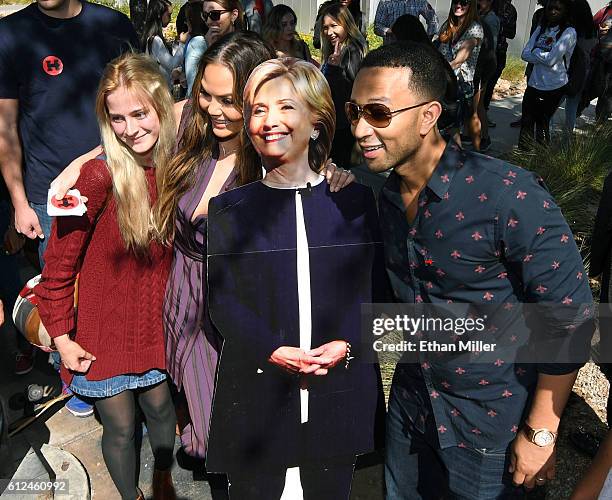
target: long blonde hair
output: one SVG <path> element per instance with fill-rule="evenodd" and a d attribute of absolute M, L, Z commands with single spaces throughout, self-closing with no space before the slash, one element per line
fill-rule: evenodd
<path fill-rule="evenodd" d="M 321 171 L 330 153 L 332 140 L 335 132 L 336 114 L 329 86 L 324 76 L 315 66 L 300 59 L 284 57 L 270 60 L 263 63 L 253 70 L 244 90 L 244 112 L 245 128 L 247 128 L 252 112 L 253 101 L 258 90 L 266 83 L 277 78 L 283 78 L 290 82 L 299 98 L 303 100 L 314 117 L 316 122 L 315 128 L 319 133 L 317 139 L 311 139 L 309 143 L 308 159 L 310 168 L 317 173 Z"/>
<path fill-rule="evenodd" d="M 113 130 L 106 102 L 107 96 L 121 87 L 139 96 L 144 107 L 154 109 L 158 116 L 160 125 L 159 137 L 152 151 L 152 162 L 156 169 L 156 178 L 158 186 L 173 152 L 175 144 L 175 121 L 173 111 L 173 102 L 164 76 L 160 73 L 157 63 L 145 55 L 129 53 L 116 58 L 107 65 L 101 79 L 96 99 L 96 112 L 107 163 L 112 179 L 119 228 L 126 247 L 137 254 L 146 254 L 150 243 L 154 237 L 151 202 L 144 170 L 137 160 L 136 153 L 118 138 Z"/>
<path fill-rule="evenodd" d="M 344 7 L 340 3 L 335 3 L 330 5 L 322 10 L 320 19 L 322 25 L 325 15 L 337 20 L 335 21 L 342 26 L 346 32 L 347 36 L 342 45 L 343 48 L 349 45 L 353 45 L 359 49 L 361 57 L 365 56 L 367 49 L 367 42 L 359 30 L 351 13 L 348 8 Z M 334 48 L 331 44 L 327 36 L 323 35 L 323 31 L 321 28 L 321 38 L 322 62 L 327 61 L 330 55 L 334 52 Z"/>

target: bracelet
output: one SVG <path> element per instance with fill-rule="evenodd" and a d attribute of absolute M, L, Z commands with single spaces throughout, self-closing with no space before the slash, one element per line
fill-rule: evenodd
<path fill-rule="evenodd" d="M 345 369 L 347 369 L 348 370 L 350 362 L 350 361 L 355 358 L 351 356 L 351 344 L 348 342 L 346 342 L 346 346 L 345 363 Z"/>

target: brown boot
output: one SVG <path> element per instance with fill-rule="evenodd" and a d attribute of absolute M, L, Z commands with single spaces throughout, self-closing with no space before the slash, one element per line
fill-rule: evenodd
<path fill-rule="evenodd" d="M 176 500 L 176 495 L 170 470 L 162 470 L 154 469 L 152 486 L 153 494 L 153 500 Z"/>

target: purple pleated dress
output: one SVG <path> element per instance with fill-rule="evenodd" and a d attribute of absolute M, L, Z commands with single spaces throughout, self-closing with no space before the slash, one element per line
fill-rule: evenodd
<path fill-rule="evenodd" d="M 198 166 L 198 173 L 195 185 L 180 198 L 178 206 L 174 246 L 174 257 L 165 296 L 163 316 L 166 345 L 167 369 L 178 389 L 184 391 L 189 409 L 190 422 L 182 432 L 181 441 L 186 453 L 203 459 L 206 453 L 209 423 L 214 389 L 216 368 L 222 340 L 210 322 L 207 309 L 205 281 L 206 271 L 206 235 L 207 217 L 202 215 L 192 218 L 211 178 L 216 162 L 216 156 L 204 161 Z M 236 175 L 232 172 L 220 192 L 235 188 Z M 188 103 L 182 117 L 179 138 L 191 114 L 191 109 Z"/>

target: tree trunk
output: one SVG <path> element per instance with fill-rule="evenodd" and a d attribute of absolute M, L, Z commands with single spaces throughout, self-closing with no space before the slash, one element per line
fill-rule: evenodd
<path fill-rule="evenodd" d="M 129 0 L 130 17 L 133 25 L 137 34 L 139 38 L 139 40 L 142 35 L 144 30 L 146 17 L 147 7 L 147 0 Z"/>

